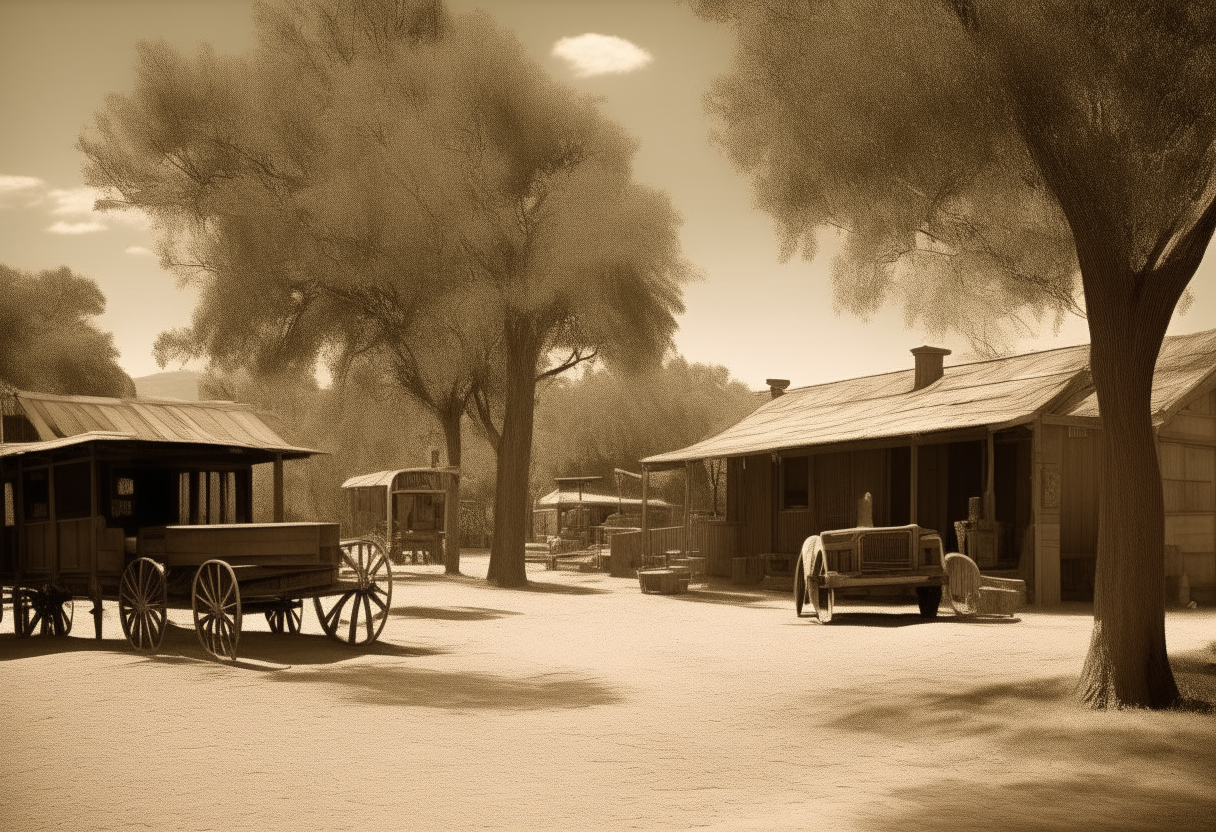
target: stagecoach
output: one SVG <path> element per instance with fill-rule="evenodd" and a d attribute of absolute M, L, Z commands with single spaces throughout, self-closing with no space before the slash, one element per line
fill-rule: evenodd
<path fill-rule="evenodd" d="M 190 608 L 200 643 L 215 658 L 236 659 L 243 616 L 262 613 L 274 633 L 298 633 L 305 601 L 310 600 L 326 635 L 353 646 L 374 641 L 383 629 L 391 602 L 392 578 L 388 557 L 376 542 L 363 539 L 341 540 L 337 523 L 283 523 L 283 462 L 318 452 L 286 444 L 245 406 L 229 402 L 191 402 L 51 396 L 17 391 L 4 396 L 0 438 L 0 482 L 3 488 L 4 524 L 0 532 L 0 617 L 7 602 L 17 637 L 67 635 L 72 629 L 76 599 L 91 599 L 96 638 L 102 637 L 102 603 L 116 601 L 123 633 L 134 650 L 153 654 L 162 643 L 170 607 Z M 272 467 L 274 523 L 253 523 L 253 467 L 260 463 Z"/>

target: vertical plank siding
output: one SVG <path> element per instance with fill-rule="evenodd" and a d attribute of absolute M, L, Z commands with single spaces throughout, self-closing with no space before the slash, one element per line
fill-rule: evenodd
<path fill-rule="evenodd" d="M 1181 571 L 1187 575 L 1193 597 L 1201 603 L 1216 603 L 1216 391 L 1210 391 L 1196 397 L 1160 428 L 1158 445 L 1165 509 L 1165 543 L 1179 546 Z"/>

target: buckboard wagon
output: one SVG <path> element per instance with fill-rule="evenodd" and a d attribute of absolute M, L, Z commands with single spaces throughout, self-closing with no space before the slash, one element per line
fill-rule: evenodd
<path fill-rule="evenodd" d="M 337 523 L 283 523 L 283 460 L 304 458 L 317 452 L 287 445 L 245 407 L 228 402 L 187 402 L 64 397 L 19 392 L 4 406 L 0 450 L 0 485 L 3 491 L 3 524 L 0 528 L 0 617 L 9 604 L 17 637 L 66 635 L 71 631 L 76 598 L 91 599 L 96 638 L 102 638 L 102 602 L 116 601 L 123 632 L 133 649 L 154 653 L 165 636 L 168 607 L 191 608 L 199 642 L 212 657 L 236 659 L 243 616 L 262 612 L 274 633 L 299 633 L 305 599 L 311 599 L 325 634 L 352 646 L 374 641 L 383 629 L 391 602 L 392 576 L 387 554 L 370 539 L 341 540 Z M 253 523 L 252 468 L 260 462 L 272 465 L 275 523 Z"/>
<path fill-rule="evenodd" d="M 794 599 L 797 616 L 802 616 L 804 605 L 809 602 L 820 623 L 827 624 L 833 619 L 835 590 L 855 587 L 900 586 L 915 588 L 921 616 L 927 618 L 936 616 L 942 595 L 942 587 L 948 583 L 941 538 L 936 531 L 913 525 L 890 527 L 864 527 L 826 531 L 805 540 L 795 568 Z"/>

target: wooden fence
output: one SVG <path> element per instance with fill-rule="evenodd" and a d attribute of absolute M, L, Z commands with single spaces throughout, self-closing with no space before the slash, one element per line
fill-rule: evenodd
<path fill-rule="evenodd" d="M 636 569 L 642 565 L 644 551 L 642 531 L 614 533 L 610 538 L 611 556 L 611 572 L 614 576 L 627 577 Z M 683 549 L 684 530 L 682 526 L 648 529 L 650 544 L 649 550 L 652 555 L 660 555 L 664 552 Z"/>

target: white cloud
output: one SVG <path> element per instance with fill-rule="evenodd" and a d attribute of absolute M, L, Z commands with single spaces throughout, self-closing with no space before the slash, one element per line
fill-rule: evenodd
<path fill-rule="evenodd" d="M 579 77 L 631 72 L 649 64 L 654 59 L 651 54 L 627 40 L 613 36 L 588 33 L 574 37 L 562 38 L 555 42 L 551 54 L 567 61 Z"/>
<path fill-rule="evenodd" d="M 154 253 L 149 249 L 143 246 L 138 246 L 134 245 L 126 248 L 124 252 L 131 255 L 144 256 L 152 256 Z"/>
<path fill-rule="evenodd" d="M 100 193 L 95 189 L 87 187 L 80 187 L 71 189 L 53 189 L 47 193 L 47 197 L 55 204 L 50 213 L 56 215 L 88 215 L 92 213 L 94 201 L 100 197 Z"/>
<path fill-rule="evenodd" d="M 0 175 L 0 194 L 6 194 L 33 189 L 44 185 L 43 181 L 35 177 L 14 175 Z"/>
<path fill-rule="evenodd" d="M 107 226 L 102 223 L 96 221 L 74 222 L 69 222 L 59 221 L 48 227 L 46 230 L 52 233 L 61 234 L 76 235 L 89 233 L 106 230 Z"/>
<path fill-rule="evenodd" d="M 135 210 L 109 210 L 103 215 L 107 218 L 139 230 L 150 230 L 152 227 L 152 223 L 146 214 L 141 211 Z"/>

